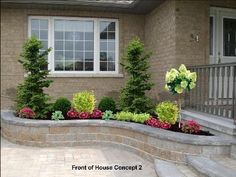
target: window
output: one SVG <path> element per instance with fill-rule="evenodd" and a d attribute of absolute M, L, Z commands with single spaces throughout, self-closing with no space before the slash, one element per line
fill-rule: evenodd
<path fill-rule="evenodd" d="M 55 17 L 29 17 L 29 28 L 30 36 L 35 36 L 43 42 L 44 48 L 52 47 L 53 49 L 48 58 L 49 64 L 49 68 L 52 73 L 118 73 L 118 21 L 109 19 L 79 18 Z"/>
<path fill-rule="evenodd" d="M 224 47 L 223 48 L 223 52 L 224 56 L 236 56 L 236 19 L 226 18 L 224 18 L 223 21 L 223 42 Z"/>
<path fill-rule="evenodd" d="M 213 43 L 214 45 L 213 40 L 214 36 L 213 29 L 213 19 L 214 21 L 213 16 L 210 17 L 209 32 L 209 40 L 210 48 L 209 46 L 210 51 L 209 49 L 210 53 L 210 55 L 213 55 Z"/>

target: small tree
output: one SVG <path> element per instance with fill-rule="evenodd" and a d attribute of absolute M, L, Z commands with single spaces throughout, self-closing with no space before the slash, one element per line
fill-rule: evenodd
<path fill-rule="evenodd" d="M 129 78 L 127 82 L 125 87 L 121 90 L 120 99 L 120 106 L 122 110 L 138 113 L 143 113 L 149 111 L 151 108 L 151 100 L 145 94 L 146 91 L 150 90 L 153 85 L 154 84 L 149 81 L 151 76 L 147 71 L 149 67 L 148 62 L 149 57 L 150 59 L 150 53 L 148 53 L 144 52 L 144 46 L 142 42 L 141 42 L 139 38 L 134 38 L 128 45 L 126 51 L 125 57 L 124 60 L 128 61 L 124 64 L 122 64 L 124 68 L 127 72 L 129 74 Z"/>
<path fill-rule="evenodd" d="M 45 118 L 47 113 L 48 113 L 50 105 L 46 102 L 49 100 L 49 96 L 43 92 L 43 88 L 48 87 L 52 81 L 51 80 L 47 80 L 47 76 L 50 72 L 47 70 L 41 70 L 47 65 L 47 61 L 46 58 L 51 49 L 50 48 L 44 51 L 41 51 L 43 47 L 41 42 L 37 39 L 33 37 L 29 39 L 26 42 L 23 47 L 23 51 L 21 55 L 22 59 L 18 61 L 22 64 L 27 76 L 24 81 L 24 83 L 19 85 L 17 88 L 17 109 L 18 111 L 24 107 L 30 107 L 36 114 L 36 118 Z"/>

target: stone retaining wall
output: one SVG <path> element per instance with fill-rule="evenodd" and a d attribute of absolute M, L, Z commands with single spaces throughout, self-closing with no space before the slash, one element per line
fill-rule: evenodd
<path fill-rule="evenodd" d="M 12 112 L 2 111 L 1 114 L 1 131 L 3 136 L 10 141 L 20 144 L 38 146 L 83 146 L 108 145 L 134 152 L 144 158 L 153 161 L 153 159 L 158 158 L 178 162 L 186 163 L 186 155 L 192 154 L 193 155 L 198 155 L 200 154 L 204 156 L 221 155 L 229 155 L 230 151 L 231 143 L 217 136 L 199 136 L 173 132 L 161 129 L 153 128 L 148 126 L 135 123 L 115 121 L 93 120 L 73 120 L 59 121 L 23 119 L 15 117 Z"/>

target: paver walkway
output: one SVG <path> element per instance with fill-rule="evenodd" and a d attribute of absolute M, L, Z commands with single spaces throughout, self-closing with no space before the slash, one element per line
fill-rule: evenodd
<path fill-rule="evenodd" d="M 1 177 L 146 177 L 156 177 L 154 169 L 154 164 L 141 158 L 133 153 L 117 149 L 110 147 L 51 147 L 43 148 L 17 145 L 9 142 L 3 138 L 1 138 Z M 137 165 L 142 165 L 142 170 L 136 170 L 132 171 L 128 170 L 121 171 L 115 170 L 72 170 L 72 165 L 82 166 L 85 165 L 90 166 L 88 165 L 114 166 L 115 164 L 120 165 L 130 166 Z"/>

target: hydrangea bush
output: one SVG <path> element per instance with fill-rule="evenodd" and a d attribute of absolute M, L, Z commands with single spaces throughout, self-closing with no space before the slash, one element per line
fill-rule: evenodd
<path fill-rule="evenodd" d="M 189 91 L 195 87 L 196 85 L 196 81 L 197 77 L 196 72 L 190 72 L 190 70 L 187 70 L 184 64 L 181 64 L 181 65 L 178 70 L 177 70 L 173 68 L 169 71 L 167 71 L 165 80 L 166 82 L 165 89 L 169 91 L 174 94 L 178 93 L 179 94 L 183 93 L 185 89 Z"/>

